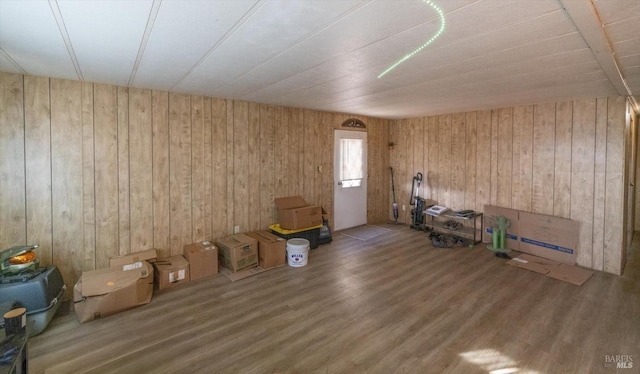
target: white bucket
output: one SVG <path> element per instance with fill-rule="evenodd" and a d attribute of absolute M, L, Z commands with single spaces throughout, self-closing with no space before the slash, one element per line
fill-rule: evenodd
<path fill-rule="evenodd" d="M 287 251 L 288 265 L 294 267 L 301 267 L 306 265 L 308 261 L 308 255 L 310 244 L 308 240 L 300 238 L 293 238 L 288 240 L 286 245 Z"/>

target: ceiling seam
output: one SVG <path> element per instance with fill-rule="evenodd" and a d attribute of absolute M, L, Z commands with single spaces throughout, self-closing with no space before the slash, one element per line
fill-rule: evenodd
<path fill-rule="evenodd" d="M 49 0 L 49 5 L 56 22 L 61 35 L 79 80 L 84 81 L 84 79 L 77 57 L 73 48 L 72 43 L 62 16 L 57 0 Z"/>
<path fill-rule="evenodd" d="M 2 55 L 6 59 L 22 74 L 28 74 L 25 69 L 22 68 L 1 46 L 0 49 L 0 55 Z"/>
<path fill-rule="evenodd" d="M 267 0 L 258 0 L 233 26 L 233 27 L 226 32 L 196 63 L 181 77 L 170 87 L 169 91 L 173 91 L 175 87 L 192 74 L 210 55 L 223 45 L 225 44 L 228 39 L 248 21 L 266 4 Z"/>
<path fill-rule="evenodd" d="M 629 97 L 637 109 L 638 104 L 623 74 L 612 42 L 593 0 L 589 0 L 584 2 L 576 2 L 568 0 L 558 0 L 563 7 L 564 12 L 574 25 L 579 32 L 605 74 L 609 79 L 610 83 L 616 90 L 621 95 Z M 601 47 L 604 51 L 600 51 Z"/>
<path fill-rule="evenodd" d="M 163 0 L 153 0 L 149 15 L 143 36 L 141 40 L 137 55 L 127 84 L 128 88 L 132 85 L 136 75 L 142 59 L 157 17 L 162 1 Z"/>

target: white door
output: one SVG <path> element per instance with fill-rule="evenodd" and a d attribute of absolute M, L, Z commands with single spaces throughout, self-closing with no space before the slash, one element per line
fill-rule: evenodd
<path fill-rule="evenodd" d="M 335 130 L 334 137 L 334 227 L 335 231 L 366 224 L 367 216 L 367 132 Z"/>

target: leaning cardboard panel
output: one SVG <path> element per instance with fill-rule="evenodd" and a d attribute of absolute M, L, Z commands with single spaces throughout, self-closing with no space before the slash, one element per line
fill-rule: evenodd
<path fill-rule="evenodd" d="M 540 214 L 524 212 L 520 212 L 519 217 L 519 230 L 520 238 L 519 251 L 531 254 L 535 256 L 546 258 L 570 265 L 574 265 L 576 258 L 576 251 L 578 240 L 579 222 L 570 219 Z"/>
<path fill-rule="evenodd" d="M 519 250 L 519 211 L 517 210 L 506 208 L 489 205 L 484 205 L 484 215 L 485 219 L 484 224 L 483 242 L 488 243 L 492 242 L 493 229 L 495 225 L 494 218 L 501 215 L 505 217 L 509 220 L 510 225 L 506 232 L 505 241 L 505 247 L 512 250 Z"/>
<path fill-rule="evenodd" d="M 130 270 L 122 270 L 118 268 L 110 268 L 84 272 L 74 287 L 74 305 L 77 318 L 82 323 L 110 315 L 148 303 L 151 299 L 153 291 L 153 269 L 148 262 L 142 261 L 141 266 Z"/>
<path fill-rule="evenodd" d="M 294 229 L 301 229 L 314 226 L 322 225 L 322 207 L 318 205 L 308 205 L 301 196 L 289 196 L 291 197 L 276 198 L 275 202 L 278 212 L 278 218 L 280 227 L 291 230 Z"/>

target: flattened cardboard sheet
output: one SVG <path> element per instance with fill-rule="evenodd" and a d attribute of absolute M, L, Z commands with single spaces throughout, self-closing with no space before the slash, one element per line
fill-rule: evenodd
<path fill-rule="evenodd" d="M 577 267 L 564 264 L 558 264 L 560 265 L 547 274 L 547 276 L 567 282 L 575 285 L 580 286 L 586 282 L 593 274 L 593 272 L 588 270 Z"/>
<path fill-rule="evenodd" d="M 526 254 L 521 254 L 521 255 L 511 259 L 507 264 L 520 268 L 535 272 L 546 276 L 580 286 L 586 282 L 594 272 L 574 266 L 561 263 L 556 261 L 530 255 Z"/>

